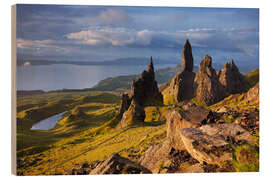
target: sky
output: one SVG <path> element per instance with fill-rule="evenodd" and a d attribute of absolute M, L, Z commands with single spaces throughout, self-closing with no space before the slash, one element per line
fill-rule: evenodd
<path fill-rule="evenodd" d="M 223 63 L 233 58 L 237 64 L 254 66 L 258 66 L 259 62 L 259 9 L 233 8 L 210 8 L 164 7 L 131 7 L 107 6 L 43 5 L 17 5 L 17 48 L 18 60 L 51 60 L 84 61 L 100 61 L 113 60 L 118 58 L 133 57 L 147 57 L 151 56 L 168 61 L 180 61 L 180 56 L 185 40 L 188 38 L 192 46 L 195 64 L 198 64 L 206 54 L 210 55 L 218 63 Z"/>

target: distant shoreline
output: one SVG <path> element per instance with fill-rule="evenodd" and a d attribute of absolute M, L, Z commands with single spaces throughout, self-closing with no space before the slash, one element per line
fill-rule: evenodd
<path fill-rule="evenodd" d="M 17 62 L 17 66 L 30 66 L 49 65 L 59 64 L 78 65 L 95 65 L 99 66 L 99 65 L 103 66 L 112 65 L 123 65 L 121 66 L 130 65 L 147 65 L 148 61 L 148 58 L 122 58 L 113 60 L 105 61 L 99 61 L 101 62 L 95 61 L 65 61 L 47 60 L 18 60 Z M 177 64 L 177 62 L 169 61 L 159 59 L 155 59 L 155 64 Z"/>

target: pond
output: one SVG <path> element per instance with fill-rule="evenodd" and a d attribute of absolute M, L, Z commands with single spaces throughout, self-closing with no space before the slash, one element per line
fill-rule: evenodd
<path fill-rule="evenodd" d="M 50 117 L 41 121 L 37 123 L 32 126 L 31 130 L 48 130 L 52 129 L 61 118 L 62 116 L 66 111 L 61 113 L 60 113 Z"/>

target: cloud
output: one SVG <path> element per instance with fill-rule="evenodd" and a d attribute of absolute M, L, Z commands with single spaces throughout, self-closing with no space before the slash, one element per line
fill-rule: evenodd
<path fill-rule="evenodd" d="M 171 47 L 175 47 L 177 48 L 184 43 L 186 39 L 190 39 L 193 47 L 200 47 L 233 51 L 240 51 L 245 53 L 250 56 L 252 56 L 252 52 L 250 47 L 256 47 L 257 42 L 256 41 L 256 29 L 252 28 L 240 28 L 222 29 L 202 28 L 183 30 L 179 30 L 174 32 L 164 31 L 155 31 L 147 29 L 137 30 L 126 28 L 100 27 L 96 28 L 89 28 L 88 30 L 71 33 L 65 36 L 69 39 L 75 41 L 76 44 L 85 44 L 93 46 L 105 45 L 118 46 L 141 46 L 143 47 L 148 46 Z"/>
<path fill-rule="evenodd" d="M 77 18 L 73 20 L 74 22 L 78 24 L 97 25 L 113 25 L 117 24 L 119 25 L 128 24 L 132 22 L 134 20 L 129 15 L 122 10 L 120 9 L 107 9 L 102 11 L 101 11 L 99 15 L 95 17 L 91 17 Z"/>
<path fill-rule="evenodd" d="M 18 53 L 26 53 L 31 54 L 37 56 L 49 56 L 54 54 L 54 55 L 58 54 L 58 55 L 62 54 L 62 55 L 74 52 L 73 50 L 74 48 L 67 42 L 61 42 L 54 40 L 49 39 L 43 40 L 28 40 L 20 38 L 18 38 L 16 42 L 16 46 L 18 49 Z"/>
<path fill-rule="evenodd" d="M 113 23 L 122 24 L 129 23 L 131 21 L 131 17 L 123 11 L 119 9 L 108 9 L 106 10 L 101 12 L 98 18 L 101 21 L 105 24 L 115 24 Z"/>
<path fill-rule="evenodd" d="M 52 40 L 48 39 L 49 40 L 27 40 L 20 38 L 18 38 L 16 42 L 17 48 L 23 48 L 21 49 L 26 48 L 52 48 L 56 47 L 56 46 L 52 44 L 56 41 Z"/>
<path fill-rule="evenodd" d="M 73 39 L 78 44 L 99 45 L 103 45 L 122 46 L 135 44 L 144 46 L 150 44 L 152 38 L 153 32 L 148 30 L 144 30 L 138 31 L 125 28 L 115 28 L 106 27 L 102 28 L 90 28 L 86 31 L 82 31 L 68 34 L 66 37 L 69 39 Z"/>

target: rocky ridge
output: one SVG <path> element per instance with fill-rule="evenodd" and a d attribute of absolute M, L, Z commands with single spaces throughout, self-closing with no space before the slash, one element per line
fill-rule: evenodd
<path fill-rule="evenodd" d="M 182 71 L 176 74 L 172 79 L 169 86 L 168 90 L 168 94 L 173 97 L 175 103 L 179 103 L 184 101 L 189 100 L 195 97 L 198 101 L 206 104 L 207 105 L 211 105 L 223 99 L 231 94 L 242 93 L 247 91 L 250 86 L 248 82 L 245 78 L 239 71 L 233 60 L 226 63 L 221 71 L 217 72 L 212 66 L 212 58 L 208 55 L 206 55 L 199 65 L 199 69 L 196 75 L 193 71 L 193 60 L 192 49 L 191 45 L 188 40 L 186 40 L 182 54 L 181 61 L 182 67 Z"/>
<path fill-rule="evenodd" d="M 233 171 L 231 165 L 233 159 L 234 147 L 249 144 L 253 144 L 254 140 L 249 132 L 240 125 L 236 123 L 225 123 L 220 120 L 220 116 L 213 116 L 213 112 L 193 104 L 185 107 L 185 110 L 175 111 L 169 112 L 166 117 L 167 121 L 167 139 L 162 143 L 154 145 L 148 149 L 144 155 L 140 160 L 140 164 L 155 173 L 182 172 L 229 172 Z M 183 158 L 187 158 L 184 161 Z"/>

